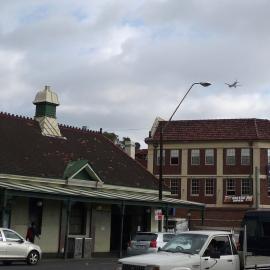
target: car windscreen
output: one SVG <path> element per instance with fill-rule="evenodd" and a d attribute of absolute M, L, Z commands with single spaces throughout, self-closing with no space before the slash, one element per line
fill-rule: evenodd
<path fill-rule="evenodd" d="M 177 252 L 191 254 L 198 254 L 206 241 L 208 239 L 208 235 L 198 234 L 191 234 L 185 233 L 187 234 L 181 234 L 177 235 L 162 248 L 162 251 L 177 253 Z"/>
<path fill-rule="evenodd" d="M 164 234 L 163 237 L 163 242 L 168 242 L 173 238 L 175 237 L 175 234 Z"/>
<path fill-rule="evenodd" d="M 138 233 L 140 234 L 136 234 L 133 239 L 135 241 L 149 241 L 156 240 L 157 238 L 157 234 L 151 233 Z"/>

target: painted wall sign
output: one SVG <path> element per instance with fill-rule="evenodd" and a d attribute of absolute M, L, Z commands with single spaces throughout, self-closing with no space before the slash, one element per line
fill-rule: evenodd
<path fill-rule="evenodd" d="M 224 202 L 227 203 L 241 203 L 252 202 L 253 200 L 253 196 L 251 195 L 245 195 L 241 196 L 225 196 L 224 198 Z"/>

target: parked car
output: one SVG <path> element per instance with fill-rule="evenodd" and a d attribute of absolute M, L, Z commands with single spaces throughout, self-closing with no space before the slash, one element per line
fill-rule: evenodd
<path fill-rule="evenodd" d="M 127 250 L 127 255 L 129 256 L 142 254 L 147 253 L 155 253 L 157 252 L 159 248 L 161 248 L 170 240 L 175 236 L 175 233 L 167 232 L 137 232 L 129 243 Z"/>
<path fill-rule="evenodd" d="M 16 232 L 10 229 L 4 228 L 0 228 L 0 259 L 5 265 L 10 264 L 14 261 L 26 261 L 28 265 L 33 265 L 37 264 L 40 259 L 42 254 L 41 250 L 39 246 L 27 241 L 20 235 Z"/>

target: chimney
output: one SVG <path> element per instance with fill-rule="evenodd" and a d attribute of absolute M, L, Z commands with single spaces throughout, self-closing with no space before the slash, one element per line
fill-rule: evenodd
<path fill-rule="evenodd" d="M 40 125 L 42 135 L 46 136 L 57 137 L 62 137 L 61 133 L 58 126 L 56 118 L 56 108 L 59 104 L 58 98 L 57 94 L 52 91 L 51 92 L 50 86 L 46 86 L 43 90 L 38 92 L 33 103 L 36 107 L 35 116 L 35 120 L 39 122 L 39 127 Z"/>
<path fill-rule="evenodd" d="M 130 140 L 125 140 L 124 143 L 124 150 L 131 158 L 135 159 L 135 142 L 133 142 Z"/>

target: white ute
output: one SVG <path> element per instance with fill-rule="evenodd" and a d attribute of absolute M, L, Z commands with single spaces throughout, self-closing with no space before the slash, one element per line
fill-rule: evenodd
<path fill-rule="evenodd" d="M 220 231 L 191 231 L 179 234 L 162 248 L 157 254 L 141 255 L 120 259 L 117 268 L 119 270 L 206 270 L 240 270 L 240 260 L 231 233 Z"/>
<path fill-rule="evenodd" d="M 237 252 L 232 232 L 216 231 L 190 231 L 183 233 L 177 235 L 155 254 L 141 255 L 120 259 L 116 269 L 119 270 L 211 270 L 239 270 L 241 269 L 250 270 L 254 269 L 259 270 L 270 270 L 270 256 L 255 256 L 249 252 L 247 252 L 247 230 L 245 225 L 244 232 L 243 252 L 239 253 Z"/>

